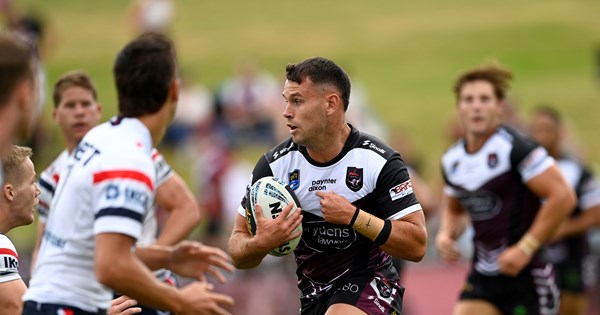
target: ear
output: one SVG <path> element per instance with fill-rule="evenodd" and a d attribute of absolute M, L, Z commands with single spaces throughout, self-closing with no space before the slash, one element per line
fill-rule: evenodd
<path fill-rule="evenodd" d="M 14 200 L 14 196 L 13 187 L 11 184 L 6 184 L 2 186 L 2 192 L 4 197 L 7 201 L 11 202 Z"/>
<path fill-rule="evenodd" d="M 327 106 L 326 110 L 327 114 L 332 114 L 339 110 L 343 110 L 343 104 L 341 99 L 337 93 L 330 93 L 327 97 Z"/>
<path fill-rule="evenodd" d="M 179 78 L 175 78 L 171 83 L 169 87 L 169 96 L 171 100 L 171 101 L 176 103 L 178 101 L 180 89 L 180 80 Z"/>

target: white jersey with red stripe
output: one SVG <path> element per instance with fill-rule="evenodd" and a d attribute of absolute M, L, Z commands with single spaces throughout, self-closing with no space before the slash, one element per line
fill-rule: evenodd
<path fill-rule="evenodd" d="M 18 271 L 18 255 L 15 248 L 13 244 L 8 237 L 3 234 L 0 234 L 0 283 L 16 280 L 21 278 Z"/>
<path fill-rule="evenodd" d="M 131 118 L 117 118 L 96 127 L 89 132 L 78 145 L 59 174 L 60 180 L 51 205 L 52 212 L 48 219 L 30 287 L 23 299 L 44 303 L 52 303 L 73 306 L 92 312 L 109 308 L 112 296 L 112 291 L 97 281 L 94 270 L 95 236 L 104 233 L 115 233 L 127 235 L 137 240 L 141 237 L 144 217 L 148 214 L 153 204 L 156 173 L 152 160 L 152 142 L 150 132 L 139 120 Z"/>
<path fill-rule="evenodd" d="M 62 170 L 66 164 L 69 156 L 68 150 L 64 150 L 51 164 L 51 165 L 42 172 L 39 179 L 39 185 L 40 191 L 38 207 L 38 218 L 40 222 L 45 224 L 47 219 L 51 203 L 58 184 L 60 170 Z"/>

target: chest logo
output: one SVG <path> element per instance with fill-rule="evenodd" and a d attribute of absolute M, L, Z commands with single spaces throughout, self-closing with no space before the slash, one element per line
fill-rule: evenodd
<path fill-rule="evenodd" d="M 349 167 L 347 168 L 346 179 L 346 184 L 349 189 L 355 192 L 359 191 L 363 186 L 363 168 Z"/>

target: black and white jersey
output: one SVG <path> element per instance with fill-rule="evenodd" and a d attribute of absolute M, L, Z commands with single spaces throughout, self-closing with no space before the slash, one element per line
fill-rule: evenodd
<path fill-rule="evenodd" d="M 571 217 L 579 216 L 582 212 L 594 207 L 600 206 L 600 183 L 593 175 L 589 169 L 582 164 L 582 162 L 571 156 L 564 155 L 557 160 L 557 164 L 562 174 L 571 188 L 573 188 L 576 194 L 578 203 Z M 586 235 L 582 234 L 569 237 L 565 239 L 550 245 L 547 251 L 547 258 L 554 263 L 562 263 L 570 259 L 581 259 L 584 255 L 588 253 L 588 245 Z"/>
<path fill-rule="evenodd" d="M 273 176 L 287 183 L 296 194 L 303 212 L 303 233 L 299 244 L 295 251 L 299 287 L 304 295 L 316 296 L 330 288 L 332 283 L 357 271 L 369 269 L 376 271 L 382 268 L 391 268 L 390 256 L 369 239 L 356 232 L 349 226 L 331 224 L 324 221 L 317 191 L 334 192 L 342 196 L 361 209 L 383 219 L 396 220 L 421 209 L 412 189 L 412 185 L 405 165 L 399 154 L 376 138 L 361 132 L 352 127 L 351 132 L 341 153 L 331 161 L 324 163 L 315 162 L 308 154 L 305 147 L 297 145 L 290 139 L 261 156 L 254 169 L 250 185 L 264 176 Z M 246 203 L 245 197 L 238 211 L 244 217 Z"/>
<path fill-rule="evenodd" d="M 474 268 L 482 274 L 491 275 L 499 274 L 497 260 L 501 252 L 518 241 L 531 225 L 538 212 L 541 205 L 540 199 L 526 187 L 526 183 L 552 166 L 555 162 L 542 147 L 510 127 L 500 126 L 496 131 L 476 153 L 467 153 L 464 140 L 460 140 L 447 151 L 442 158 L 443 175 L 446 183 L 445 192 L 448 196 L 457 198 L 462 206 L 470 215 L 475 233 L 474 237 L 475 253 L 473 258 Z"/>

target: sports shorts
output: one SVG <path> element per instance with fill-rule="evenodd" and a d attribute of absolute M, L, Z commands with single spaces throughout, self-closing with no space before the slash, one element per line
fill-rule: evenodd
<path fill-rule="evenodd" d="M 301 298 L 301 315 L 309 315 L 324 314 L 331 305 L 339 303 L 354 305 L 355 306 L 368 314 L 391 314 L 395 315 L 401 313 L 404 289 L 401 285 L 395 269 L 390 270 L 385 270 L 376 273 L 371 270 L 366 270 L 349 275 L 336 281 L 330 289 L 318 296 L 309 296 L 303 295 Z"/>
<path fill-rule="evenodd" d="M 25 301 L 24 303 L 22 315 L 55 315 L 59 314 L 80 315 L 106 315 L 108 310 L 99 309 L 98 311 L 94 312 L 85 311 L 79 308 L 65 305 L 48 303 L 40 303 L 33 301 Z"/>
<path fill-rule="evenodd" d="M 529 266 L 521 272 L 518 276 L 514 277 L 504 275 L 488 276 L 480 273 L 473 269 L 468 276 L 467 281 L 460 295 L 460 300 L 484 300 L 494 305 L 502 314 L 519 315 L 526 315 L 541 314 L 548 315 L 557 314 L 559 306 L 559 290 L 554 278 L 554 274 L 552 265 L 548 263 L 542 267 L 536 268 Z"/>

